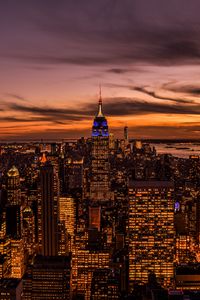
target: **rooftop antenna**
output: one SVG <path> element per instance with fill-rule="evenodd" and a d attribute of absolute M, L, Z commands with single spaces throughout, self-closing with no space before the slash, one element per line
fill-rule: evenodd
<path fill-rule="evenodd" d="M 97 116 L 99 117 L 103 117 L 102 106 L 102 98 L 101 87 L 101 83 L 99 86 L 99 106 L 98 104 L 99 108 L 98 106 L 98 112 Z"/>
<path fill-rule="evenodd" d="M 102 104 L 102 97 L 101 84 L 99 84 L 99 104 Z"/>

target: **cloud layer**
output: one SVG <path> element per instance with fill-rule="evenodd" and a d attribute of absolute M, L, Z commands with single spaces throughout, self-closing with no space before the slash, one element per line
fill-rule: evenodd
<path fill-rule="evenodd" d="M 152 101 L 142 100 L 135 97 L 115 97 L 105 98 L 104 101 L 103 108 L 106 114 L 111 117 L 132 115 L 132 116 L 153 114 L 190 115 L 200 115 L 200 108 L 199 103 L 189 99 L 185 100 L 177 97 L 166 97 L 157 95 L 155 91 L 148 91 L 144 88 L 131 86 L 130 89 L 149 96 L 154 100 Z M 54 106 L 34 106 L 29 100 L 27 104 L 21 103 L 15 103 L 11 102 L 4 105 L 3 111 L 10 111 L 14 114 L 17 113 L 21 115 L 21 118 L 13 117 L 8 117 L 2 116 L 0 120 L 7 120 L 11 122 L 19 122 L 48 121 L 58 123 L 67 123 L 71 121 L 81 121 L 87 119 L 91 119 L 95 114 L 97 110 L 97 104 L 93 103 L 83 103 L 78 107 L 70 108 L 66 107 L 62 108 Z M 185 87 L 185 92 L 187 91 L 189 95 L 198 89 L 198 87 Z M 29 114 L 27 119 L 23 117 L 24 113 Z M 160 100 L 159 102 L 155 102 L 155 100 Z M 19 97 L 20 99 L 24 99 L 23 97 Z"/>
<path fill-rule="evenodd" d="M 10 0 L 1 3 L 0 18 L 0 98 L 0 119 L 3 135 L 11 136 L 14 125 L 18 134 L 28 136 L 38 134 L 39 128 L 50 135 L 55 136 L 55 132 L 77 134 L 84 134 L 88 132 L 97 108 L 94 99 L 97 88 L 100 82 L 105 90 L 104 103 L 104 110 L 115 131 L 127 120 L 134 135 L 134 127 L 142 135 L 148 131 L 150 135 L 159 134 L 163 135 L 164 127 L 170 135 L 174 127 L 174 135 L 187 136 L 192 129 L 198 134 L 199 130 L 198 126 L 200 85 L 199 79 L 200 49 L 200 21 L 199 16 L 200 4 L 198 0 L 191 1 L 185 0 L 164 1 L 128 0 L 83 0 L 71 1 L 59 0 L 28 1 L 23 0 L 20 3 Z M 145 121 L 144 127 L 140 124 Z"/>

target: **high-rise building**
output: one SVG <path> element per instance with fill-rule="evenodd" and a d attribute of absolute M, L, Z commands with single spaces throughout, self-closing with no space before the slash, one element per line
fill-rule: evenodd
<path fill-rule="evenodd" d="M 41 166 L 40 173 L 40 195 L 41 217 L 40 215 L 41 221 L 41 237 L 42 249 L 41 253 L 45 256 L 54 256 L 58 254 L 58 231 L 57 227 L 58 223 L 58 196 L 57 183 L 54 177 L 55 175 L 53 166 L 48 162 Z"/>
<path fill-rule="evenodd" d="M 19 238 L 21 235 L 21 226 L 22 228 L 21 219 L 21 196 L 20 181 L 20 177 L 18 169 L 14 166 L 8 171 L 7 176 L 7 194 L 6 215 L 6 234 L 13 238 Z"/>
<path fill-rule="evenodd" d="M 94 206 L 90 207 L 89 208 L 89 228 L 92 229 L 98 229 L 96 230 L 100 231 L 101 217 L 101 210 L 99 206 L 96 207 Z"/>
<path fill-rule="evenodd" d="M 51 256 L 47 257 L 43 256 L 36 256 L 34 260 L 33 264 L 25 275 L 23 279 L 23 292 L 22 299 L 25 300 L 31 300 L 29 299 L 38 300 L 52 299 L 63 300 L 70 300 L 70 281 L 71 261 L 70 257 L 62 256 Z"/>
<path fill-rule="evenodd" d="M 175 242 L 174 219 L 174 210 L 173 187 L 173 183 L 166 181 L 133 181 L 129 183 L 129 222 L 128 227 L 129 249 L 129 276 L 130 290 L 132 290 L 134 283 L 147 283 L 149 272 L 153 272 L 162 286 L 169 287 L 173 279 L 174 273 L 174 258 Z"/>
<path fill-rule="evenodd" d="M 176 264 L 197 262 L 196 261 L 196 256 L 197 254 L 195 250 L 195 244 L 193 239 L 190 235 L 176 234 L 176 253 L 175 258 Z"/>
<path fill-rule="evenodd" d="M 6 225 L 5 221 L 1 223 L 0 238 L 0 250 L 1 264 L 0 262 L 1 267 L 1 271 L 0 278 L 7 277 L 9 277 L 11 272 L 11 240 L 10 236 L 7 236 L 6 233 Z"/>
<path fill-rule="evenodd" d="M 68 254 L 69 252 L 68 239 L 68 235 L 66 230 L 64 221 L 62 221 L 58 223 L 58 242 L 59 240 L 58 245 L 58 255 L 60 255 L 64 256 Z"/>
<path fill-rule="evenodd" d="M 16 278 L 22 278 L 22 277 L 24 273 L 24 246 L 23 239 L 12 239 L 11 242 L 11 277 Z"/>
<path fill-rule="evenodd" d="M 83 185 L 83 160 L 82 158 L 80 159 L 75 160 L 75 159 L 68 158 L 65 163 L 65 186 L 67 189 L 69 191 L 77 189 L 81 189 Z"/>
<path fill-rule="evenodd" d="M 129 139 L 128 134 L 128 128 L 126 125 L 124 128 L 124 139 L 127 143 Z"/>
<path fill-rule="evenodd" d="M 21 217 L 22 211 L 21 206 L 17 205 L 7 205 L 6 208 L 6 234 L 11 237 L 13 238 L 17 238 L 21 237 L 22 222 L 21 224 L 22 215 Z"/>
<path fill-rule="evenodd" d="M 21 197 L 20 182 L 20 175 L 18 169 L 14 166 L 8 171 L 7 176 L 7 201 L 8 205 L 20 205 L 21 201 Z"/>
<path fill-rule="evenodd" d="M 23 237 L 25 250 L 27 250 L 29 255 L 30 255 L 34 254 L 35 246 L 35 220 L 33 212 L 31 208 L 30 207 L 26 207 L 23 211 Z"/>
<path fill-rule="evenodd" d="M 85 300 L 90 300 L 91 294 L 91 287 L 93 272 L 97 269 L 105 268 L 109 268 L 109 251 L 82 250 L 80 249 L 77 254 L 77 291 L 85 295 Z"/>
<path fill-rule="evenodd" d="M 62 195 L 67 193 L 67 187 L 65 177 L 65 158 L 63 152 L 62 154 L 59 158 L 58 162 L 59 166 L 59 174 L 58 172 L 59 177 L 60 193 Z"/>
<path fill-rule="evenodd" d="M 55 143 L 51 143 L 51 155 L 57 155 L 59 150 L 59 145 Z"/>
<path fill-rule="evenodd" d="M 59 200 L 59 220 L 64 222 L 67 233 L 72 237 L 74 236 L 75 229 L 76 223 L 76 212 L 75 201 L 73 197 L 69 196 L 67 197 L 60 197 Z"/>
<path fill-rule="evenodd" d="M 193 290 L 194 297 L 188 298 L 189 299 L 199 299 L 200 295 L 199 290 L 200 292 L 200 268 L 199 263 L 190 263 L 186 264 L 181 264 L 176 266 L 175 275 L 175 286 L 177 290 L 179 290 L 183 291 L 187 294 L 190 294 L 187 292 L 192 292 Z M 187 297 L 182 298 L 187 300 Z"/>
<path fill-rule="evenodd" d="M 8 252 L 10 256 L 6 255 L 7 259 L 7 270 L 10 270 L 10 276 L 14 278 L 21 278 L 24 272 L 24 246 L 22 238 L 22 213 L 21 198 L 20 179 L 20 175 L 18 169 L 14 166 L 7 172 L 7 203 L 5 208 L 6 216 L 6 234 L 10 239 L 10 241 L 6 240 L 3 244 L 4 251 Z"/>
<path fill-rule="evenodd" d="M 109 165 L 109 139 L 108 126 L 107 121 L 103 113 L 102 108 L 102 99 L 100 94 L 99 102 L 98 107 L 98 112 L 94 119 L 92 130 L 92 147 L 91 170 L 91 175 L 90 196 L 91 200 L 101 201 L 104 200 L 108 200 L 110 197 L 109 193 L 110 191 Z"/>
<path fill-rule="evenodd" d="M 93 276 L 91 286 L 91 300 L 100 300 L 98 299 L 105 300 L 119 300 L 120 298 L 119 287 L 119 283 L 117 279 L 115 278 L 113 270 L 109 269 L 97 269 L 93 272 Z"/>
<path fill-rule="evenodd" d="M 0 280 L 0 299 L 3 300 L 21 300 L 22 285 L 22 281 L 20 279 L 12 278 L 6 278 Z"/>
<path fill-rule="evenodd" d="M 115 149 L 115 140 L 114 135 L 115 134 L 111 133 L 109 135 L 109 148 L 111 151 Z"/>

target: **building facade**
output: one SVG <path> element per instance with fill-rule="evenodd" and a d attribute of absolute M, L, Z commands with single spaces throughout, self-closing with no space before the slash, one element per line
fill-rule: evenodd
<path fill-rule="evenodd" d="M 143 284 L 148 282 L 148 275 L 151 271 L 156 275 L 157 279 L 162 286 L 169 287 L 173 279 L 174 271 L 174 255 L 175 243 L 174 218 L 173 184 L 166 181 L 133 181 L 129 183 L 129 219 L 128 228 L 129 250 L 129 276 L 130 290 L 132 289 L 135 283 Z"/>
<path fill-rule="evenodd" d="M 102 100 L 100 95 L 98 107 L 98 112 L 94 120 L 92 130 L 92 147 L 91 170 L 91 177 L 90 192 L 90 196 L 91 200 L 98 201 L 107 200 L 110 198 L 109 191 L 110 193 L 109 162 L 109 137 L 108 126 L 107 121 L 102 111 Z"/>
<path fill-rule="evenodd" d="M 41 166 L 40 173 L 40 195 L 41 217 L 40 215 L 41 221 L 41 239 L 42 247 L 41 251 L 42 255 L 47 256 L 54 256 L 58 254 L 58 227 L 57 229 L 58 223 L 58 200 L 57 179 L 56 181 L 53 165 L 48 162 Z"/>

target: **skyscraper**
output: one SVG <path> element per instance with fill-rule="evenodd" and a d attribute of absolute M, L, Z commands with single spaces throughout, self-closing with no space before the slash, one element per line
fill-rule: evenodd
<path fill-rule="evenodd" d="M 124 139 L 127 143 L 129 138 L 128 135 L 128 128 L 126 125 L 124 128 Z"/>
<path fill-rule="evenodd" d="M 69 196 L 67 197 L 60 197 L 59 200 L 59 218 L 60 222 L 64 222 L 65 229 L 68 235 L 68 244 L 67 246 L 69 251 L 72 251 L 73 249 L 73 241 L 75 232 L 76 224 L 76 211 L 75 200 L 73 199 L 74 198 Z"/>
<path fill-rule="evenodd" d="M 92 130 L 92 147 L 91 170 L 91 177 L 90 196 L 91 200 L 101 201 L 104 200 L 108 200 L 110 197 L 109 193 L 110 189 L 109 182 L 109 137 L 108 126 L 107 121 L 103 113 L 102 108 L 102 103 L 101 92 L 100 94 L 98 108 L 98 112 L 94 119 Z"/>
<path fill-rule="evenodd" d="M 0 299 L 9 300 L 21 300 L 22 284 L 21 280 L 16 278 L 2 278 L 0 281 Z"/>
<path fill-rule="evenodd" d="M 6 230 L 7 234 L 13 238 L 19 238 L 21 235 L 21 198 L 20 179 L 20 175 L 18 169 L 14 166 L 8 171 L 7 176 L 7 195 L 6 216 Z"/>
<path fill-rule="evenodd" d="M 68 191 L 68 192 L 71 191 L 82 188 L 83 178 L 83 159 L 78 159 L 80 160 L 70 159 L 70 158 L 66 160 L 64 168 L 65 168 L 65 184 Z"/>
<path fill-rule="evenodd" d="M 129 245 L 129 276 L 130 290 L 132 289 L 135 282 L 141 283 L 147 283 L 148 279 L 148 273 L 153 272 L 162 286 L 169 287 L 173 279 L 175 242 L 174 219 L 173 183 L 166 181 L 133 181 L 129 183 L 129 223 L 128 227 Z"/>
<path fill-rule="evenodd" d="M 17 238 L 21 237 L 21 231 L 22 227 L 21 220 L 21 207 L 18 205 L 7 205 L 6 208 L 6 231 L 7 235 L 13 238 Z"/>
<path fill-rule="evenodd" d="M 62 300 L 70 300 L 70 279 L 71 265 L 71 261 L 70 257 L 62 256 L 36 256 L 34 259 L 33 265 L 29 266 L 28 271 L 25 275 L 23 279 L 23 289 L 22 300 L 28 300 L 32 299 L 37 300 L 53 299 Z"/>
<path fill-rule="evenodd" d="M 110 259 L 109 250 L 105 250 L 97 251 L 93 250 L 79 249 L 77 253 L 77 291 L 80 292 L 85 295 L 85 300 L 90 300 L 91 294 L 91 287 L 93 272 L 98 269 L 108 269 L 109 267 L 109 261 Z M 74 269 L 76 269 L 76 266 L 74 266 Z"/>
<path fill-rule="evenodd" d="M 8 171 L 7 176 L 7 201 L 9 205 L 19 205 L 21 201 L 20 181 L 20 177 L 18 169 L 14 166 Z"/>
<path fill-rule="evenodd" d="M 31 255 L 34 253 L 35 247 L 35 221 L 33 212 L 31 208 L 30 207 L 26 207 L 23 211 L 23 234 L 24 246 L 26 250 L 27 250 L 29 255 Z"/>
<path fill-rule="evenodd" d="M 119 283 L 117 279 L 115 278 L 113 270 L 108 268 L 106 269 L 96 269 L 93 273 L 92 281 L 91 286 L 91 300 L 100 300 L 98 299 L 105 300 L 116 300 L 120 299 L 119 287 Z"/>
<path fill-rule="evenodd" d="M 58 232 L 57 228 L 58 220 L 58 193 L 56 183 L 54 176 L 55 176 L 53 166 L 48 162 L 41 166 L 40 172 L 40 176 L 41 210 L 41 229 L 42 237 L 41 235 L 42 243 L 42 255 L 47 256 L 54 256 L 58 254 Z"/>
<path fill-rule="evenodd" d="M 64 223 L 59 223 L 58 206 L 59 202 L 58 183 L 56 170 L 55 170 L 53 165 L 47 160 L 43 160 L 40 170 L 40 186 L 39 209 L 41 224 L 40 235 L 42 247 L 41 252 L 42 255 L 36 255 L 34 260 L 28 268 L 23 281 L 23 299 L 39 299 L 70 299 L 70 283 L 71 261 L 71 256 L 65 256 L 66 252 L 66 248 L 63 242 L 66 242 L 65 235 L 65 230 Z"/>
<path fill-rule="evenodd" d="M 21 235 L 21 196 L 20 181 L 20 177 L 18 169 L 14 166 L 8 171 L 7 176 L 7 195 L 6 216 L 6 233 L 13 238 L 19 238 Z"/>
<path fill-rule="evenodd" d="M 22 236 L 22 213 L 21 198 L 20 179 L 20 175 L 18 169 L 14 166 L 7 172 L 7 203 L 5 208 L 6 216 L 6 233 L 10 238 L 10 262 L 8 261 L 11 267 L 10 272 L 11 270 L 10 276 L 16 278 L 21 278 L 24 272 L 24 246 Z"/>
<path fill-rule="evenodd" d="M 24 243 L 22 238 L 18 239 L 12 239 L 11 242 L 11 277 L 16 278 L 20 278 L 23 276 L 24 270 Z"/>

